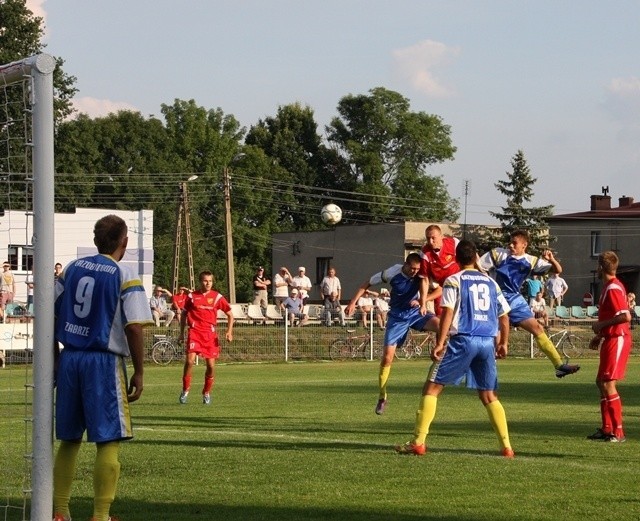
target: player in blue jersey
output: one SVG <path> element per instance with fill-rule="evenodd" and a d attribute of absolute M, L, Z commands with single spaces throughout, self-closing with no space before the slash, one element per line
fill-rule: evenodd
<path fill-rule="evenodd" d="M 511 308 L 509 315 L 510 323 L 514 326 L 520 327 L 533 335 L 538 347 L 550 360 L 555 368 L 555 373 L 558 378 L 575 373 L 580 369 L 580 365 L 571 365 L 563 362 L 557 350 L 541 325 L 536 319 L 527 302 L 520 291 L 525 280 L 532 274 L 542 275 L 551 269 L 560 274 L 563 269 L 550 250 L 544 250 L 541 257 L 535 257 L 525 252 L 529 242 L 529 233 L 523 230 L 516 230 L 510 236 L 510 242 L 507 248 L 494 248 L 482 256 L 479 261 L 479 267 L 486 271 L 495 270 L 495 278 Z"/>
<path fill-rule="evenodd" d="M 471 241 L 461 240 L 456 249 L 456 260 L 463 270 L 448 277 L 444 282 L 441 300 L 442 313 L 435 346 L 430 354 L 434 362 L 429 371 L 417 414 L 413 441 L 396 447 L 396 451 L 402 454 L 424 455 L 427 451 L 426 438 L 436 412 L 438 397 L 446 385 L 459 383 L 465 375 L 467 388 L 476 389 L 479 397 L 486 409 L 501 446 L 503 456 L 513 458 L 514 454 L 510 444 L 506 416 L 496 392 L 498 384 L 496 358 L 504 358 L 507 353 L 509 326 L 507 315 L 510 309 L 496 282 L 488 276 L 474 268 L 477 255 L 476 247 Z M 450 336 L 445 350 L 446 335 Z"/>
<path fill-rule="evenodd" d="M 388 284 L 391 288 L 389 305 L 390 309 L 388 313 L 384 339 L 384 349 L 380 364 L 379 377 L 379 397 L 375 410 L 377 415 L 383 414 L 387 401 L 387 385 L 392 364 L 397 347 L 402 345 L 406 338 L 410 328 L 421 331 L 425 330 L 436 331 L 438 326 L 438 318 L 433 314 L 426 312 L 426 302 L 433 296 L 427 296 L 428 291 L 428 279 L 419 276 L 421 261 L 419 253 L 410 253 L 403 264 L 397 264 L 381 272 L 375 274 L 361 285 L 345 310 L 346 315 L 352 315 L 359 299 L 370 286 L 382 284 Z"/>
<path fill-rule="evenodd" d="M 72 261 L 56 281 L 55 322 L 56 356 L 56 435 L 60 442 L 54 464 L 54 521 L 70 521 L 69 503 L 79 449 L 85 430 L 88 441 L 96 443 L 97 449 L 93 472 L 94 502 L 93 521 L 108 521 L 111 504 L 114 500 L 120 469 L 118 457 L 120 441 L 132 438 L 132 431 L 129 404 L 139 398 L 143 390 L 144 326 L 154 323 L 140 277 L 129 268 L 119 264 L 127 248 L 127 225 L 120 217 L 109 215 L 97 221 L 94 228 L 94 242 L 100 254 Z M 125 359 L 130 355 L 134 369 L 131 379 L 127 381 Z"/>

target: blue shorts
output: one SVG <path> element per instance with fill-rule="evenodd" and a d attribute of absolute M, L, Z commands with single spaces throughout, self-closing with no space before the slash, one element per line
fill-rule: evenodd
<path fill-rule="evenodd" d="M 384 346 L 401 346 L 404 342 L 408 334 L 410 328 L 419 331 L 423 331 L 429 320 L 436 315 L 428 313 L 424 316 L 420 314 L 420 307 L 413 307 L 409 309 L 399 312 L 392 310 L 388 313 L 387 323 L 385 331 L 384 342 Z"/>
<path fill-rule="evenodd" d="M 517 295 L 512 301 L 508 302 L 511 309 L 509 313 L 509 320 L 511 325 L 514 326 L 518 325 L 521 322 L 530 318 L 535 318 L 533 313 L 531 309 L 526 301 L 522 295 Z"/>
<path fill-rule="evenodd" d="M 86 429 L 88 441 L 100 443 L 133 438 L 127 392 L 126 366 L 123 357 L 109 352 L 83 351 L 73 351 L 69 349 L 63 349 L 60 356 L 57 378 L 56 405 L 56 439 L 71 441 L 81 439 Z"/>
<path fill-rule="evenodd" d="M 452 384 L 457 385 L 466 377 L 466 387 L 470 389 L 495 391 L 498 387 L 497 370 L 495 355 L 495 339 L 491 337 L 486 337 L 459 335 L 454 335 L 449 339 L 443 359 L 439 362 L 434 363 L 429 372 L 428 381 L 444 385 Z"/>

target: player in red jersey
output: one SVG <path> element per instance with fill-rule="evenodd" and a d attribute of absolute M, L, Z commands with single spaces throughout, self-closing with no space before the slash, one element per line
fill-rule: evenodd
<path fill-rule="evenodd" d="M 439 316 L 441 311 L 440 308 L 440 295 L 442 291 L 442 286 L 446 278 L 461 270 L 455 259 L 455 253 L 459 240 L 452 237 L 443 237 L 441 229 L 438 225 L 434 224 L 427 227 L 425 231 L 426 242 L 422 248 L 420 255 L 421 257 L 421 267 L 419 275 L 429 279 L 431 285 L 438 284 L 430 289 L 437 294 L 434 299 L 435 314 Z"/>
<path fill-rule="evenodd" d="M 229 304 L 225 297 L 213 289 L 213 274 L 209 271 L 202 271 L 199 276 L 200 288 L 188 295 L 181 320 L 180 341 L 184 342 L 185 325 L 189 325 L 188 341 L 185 350 L 186 354 L 183 375 L 183 387 L 179 400 L 182 404 L 186 403 L 191 383 L 191 373 L 197 355 L 203 356 L 206 362 L 205 380 L 202 392 L 204 404 L 210 405 L 210 392 L 214 382 L 214 370 L 215 360 L 219 357 L 220 347 L 216 330 L 218 309 L 222 311 L 227 315 L 228 320 L 227 325 L 226 338 L 230 343 L 233 339 L 233 328 L 234 318 Z"/>
<path fill-rule="evenodd" d="M 594 434 L 588 436 L 589 439 L 610 442 L 624 442 L 625 438 L 622 421 L 622 402 L 616 386 L 618 380 L 622 380 L 625 375 L 627 362 L 631 351 L 630 315 L 625 288 L 616 276 L 619 260 L 615 252 L 607 251 L 598 256 L 597 275 L 603 281 L 603 289 L 599 300 L 598 319 L 592 326 L 595 335 L 590 344 L 590 348 L 597 350 L 600 346 L 600 361 L 596 381 L 600 394 L 600 405 L 602 425 Z"/>

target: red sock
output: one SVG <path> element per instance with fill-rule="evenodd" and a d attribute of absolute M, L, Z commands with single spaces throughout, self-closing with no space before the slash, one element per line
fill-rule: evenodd
<path fill-rule="evenodd" d="M 622 424 L 622 402 L 619 394 L 614 394 L 606 397 L 610 417 L 612 421 L 612 433 L 618 437 L 620 437 L 624 435 Z"/>
<path fill-rule="evenodd" d="M 209 376 L 211 377 L 205 377 L 204 387 L 203 390 L 203 394 L 205 394 L 210 393 L 211 389 L 213 386 L 214 380 L 214 376 Z"/>
<path fill-rule="evenodd" d="M 183 390 L 184 392 L 188 392 L 190 388 L 191 384 L 191 375 L 187 375 L 189 376 L 183 376 L 182 383 L 183 381 Z"/>
<path fill-rule="evenodd" d="M 601 398 L 600 403 L 600 408 L 602 421 L 602 425 L 601 429 L 604 433 L 609 434 L 613 432 L 612 427 L 611 415 L 610 417 L 608 403 L 606 398 Z"/>

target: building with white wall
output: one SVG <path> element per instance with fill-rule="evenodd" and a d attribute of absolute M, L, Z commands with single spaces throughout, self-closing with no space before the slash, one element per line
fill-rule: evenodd
<path fill-rule="evenodd" d="M 77 208 L 74 213 L 58 213 L 54 215 L 55 244 L 54 248 L 55 254 L 51 262 L 51 274 L 56 262 L 66 265 L 77 258 L 98 253 L 93 241 L 93 228 L 97 220 L 106 215 L 114 214 L 124 219 L 128 226 L 128 248 L 122 262 L 129 265 L 141 276 L 147 295 L 151 296 L 153 269 L 153 210 L 132 211 L 109 209 Z M 16 294 L 14 301 L 26 302 L 26 275 L 33 267 L 34 242 L 38 239 L 33 237 L 33 213 L 24 211 L 12 210 L 0 212 L 0 262 L 7 260 L 11 263 L 16 280 Z"/>

